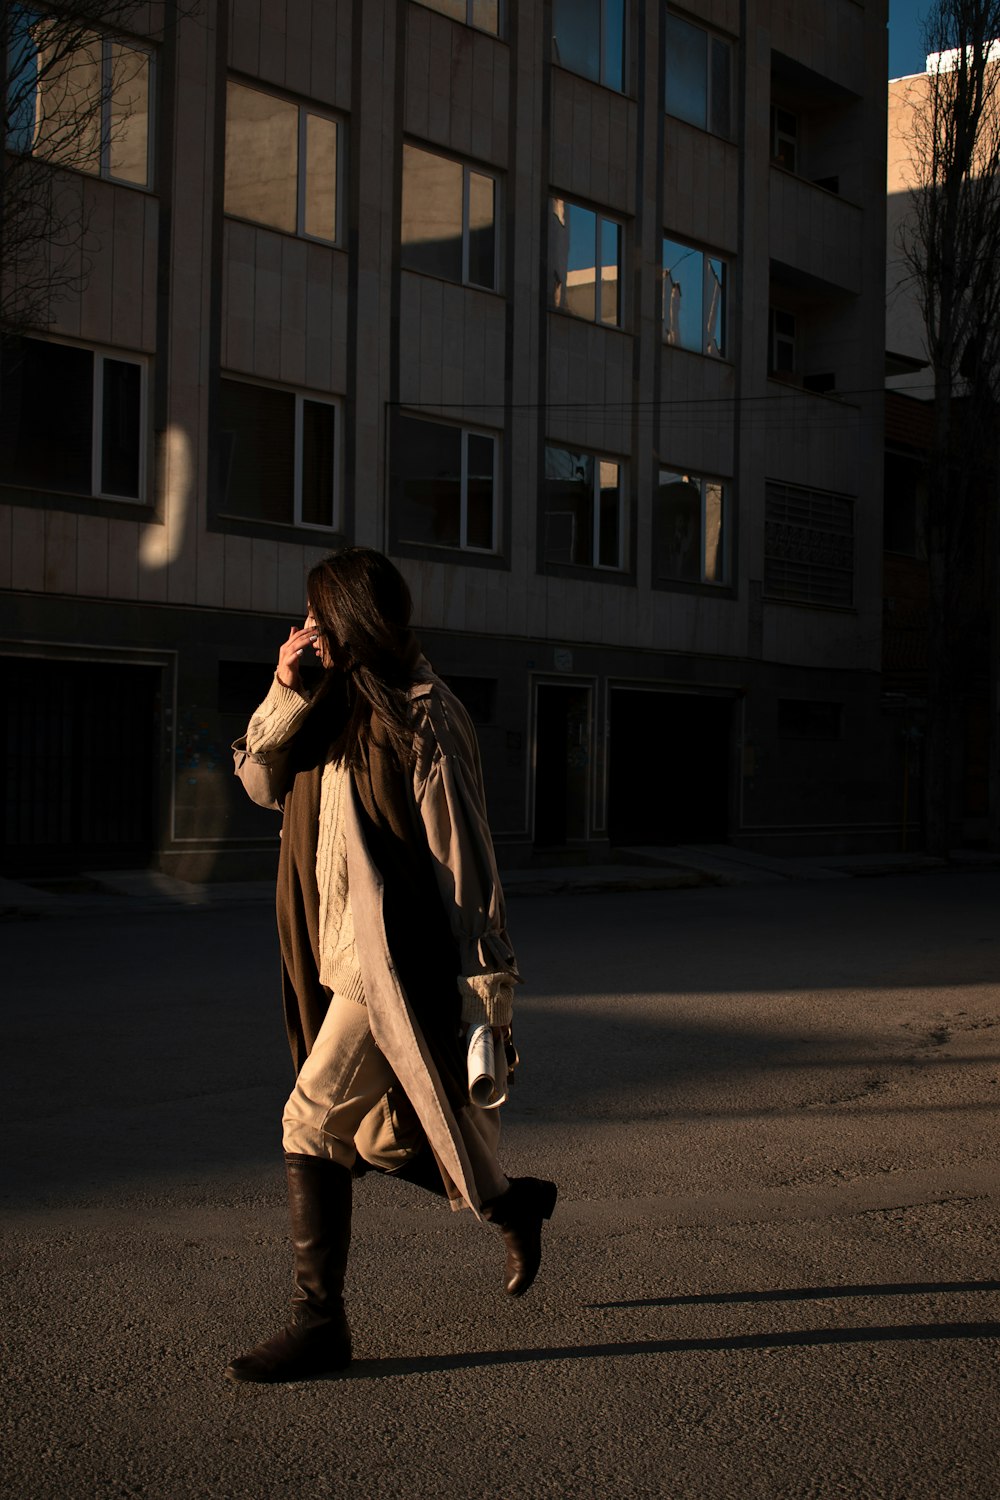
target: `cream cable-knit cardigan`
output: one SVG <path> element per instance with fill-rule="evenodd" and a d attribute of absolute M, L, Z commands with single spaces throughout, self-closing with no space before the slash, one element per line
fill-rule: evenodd
<path fill-rule="evenodd" d="M 459 949 L 461 969 L 458 979 L 463 1023 L 507 1027 L 512 1020 L 513 984 L 518 981 L 516 961 L 506 933 L 504 903 L 486 816 L 478 747 L 471 721 L 457 698 L 421 659 L 418 680 L 411 689 L 415 756 L 412 790 L 427 838 L 438 883 Z M 319 976 L 322 984 L 363 1004 L 364 992 L 356 951 L 348 882 L 344 798 L 354 794 L 349 774 L 343 766 L 328 761 L 322 773 L 316 871 L 319 894 Z M 311 699 L 281 683 L 275 676 L 268 694 L 251 719 L 245 740 L 248 757 L 271 770 L 274 795 L 281 801 L 283 764 L 290 742 L 310 711 Z"/>

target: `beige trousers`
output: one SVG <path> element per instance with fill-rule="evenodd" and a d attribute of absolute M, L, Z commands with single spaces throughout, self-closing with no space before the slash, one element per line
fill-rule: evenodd
<path fill-rule="evenodd" d="M 402 1165 L 407 1156 L 406 1129 L 394 1105 L 400 1089 L 386 1058 L 378 1048 L 369 1027 L 366 1007 L 334 994 L 312 1049 L 301 1069 L 283 1114 L 283 1148 L 286 1153 L 327 1157 L 351 1169 L 359 1155 L 379 1166 Z M 509 1185 L 497 1159 L 500 1129 L 499 1111 L 469 1107 L 458 1114 L 459 1129 L 471 1164 L 480 1205 L 504 1193 Z"/>

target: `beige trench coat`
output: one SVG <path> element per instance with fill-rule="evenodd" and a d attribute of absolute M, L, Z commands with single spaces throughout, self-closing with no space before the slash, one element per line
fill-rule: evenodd
<path fill-rule="evenodd" d="M 509 1025 L 513 983 L 519 981 L 515 957 L 506 932 L 504 902 L 487 820 L 478 746 L 471 721 L 458 699 L 422 660 L 419 679 L 411 689 L 415 754 L 412 789 L 441 892 L 459 948 L 463 1021 Z M 467 1205 L 478 1213 L 480 1204 L 462 1132 L 392 960 L 383 913 L 384 883 L 367 849 L 353 785 L 346 812 L 349 881 L 357 951 L 372 1034 L 404 1090 L 439 1161 Z M 261 805 L 280 809 L 286 786 L 288 747 L 311 707 L 308 699 L 274 681 L 271 691 L 251 720 L 246 737 L 234 745 L 235 769 L 250 797 Z"/>

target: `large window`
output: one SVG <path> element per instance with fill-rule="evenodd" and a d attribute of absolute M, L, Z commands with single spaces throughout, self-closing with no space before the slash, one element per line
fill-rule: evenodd
<path fill-rule="evenodd" d="M 8 42 L 6 115 L 8 148 L 74 169 L 139 186 L 148 186 L 150 179 L 150 151 L 152 62 L 150 52 L 106 36 L 84 32 L 72 20 L 48 19 L 30 5 L 12 4 L 8 9 Z"/>
<path fill-rule="evenodd" d="M 261 90 L 230 80 L 227 89 L 225 180 L 224 207 L 226 213 L 290 233 L 336 244 L 339 237 L 338 211 L 340 130 L 337 120 Z"/>
<path fill-rule="evenodd" d="M 726 355 L 727 267 L 723 259 L 665 237 L 663 243 L 663 317 L 664 335 L 668 344 L 701 353 L 717 356 Z"/>
<path fill-rule="evenodd" d="M 544 518 L 544 558 L 547 563 L 561 563 L 584 567 L 618 569 L 626 567 L 625 520 L 621 466 L 618 461 L 554 446 L 546 446 L 543 506 Z"/>
<path fill-rule="evenodd" d="M 394 426 L 391 469 L 394 504 L 394 531 L 399 542 L 485 552 L 497 551 L 498 443 L 495 435 L 398 413 Z"/>
<path fill-rule="evenodd" d="M 0 359 L 0 478 L 7 484 L 42 490 L 136 501 L 144 500 L 144 448 L 145 364 L 141 359 L 66 344 L 26 338 L 5 340 Z"/>
<path fill-rule="evenodd" d="M 622 248 L 622 225 L 595 211 L 554 196 L 550 199 L 549 238 L 551 300 L 553 306 L 579 317 L 611 326 L 620 326 L 622 322 L 621 288 Z"/>
<path fill-rule="evenodd" d="M 290 525 L 332 529 L 336 524 L 337 406 L 329 400 L 224 377 L 220 382 L 219 424 L 221 472 L 220 510 L 227 516 Z"/>
<path fill-rule="evenodd" d="M 854 501 L 848 496 L 768 481 L 765 490 L 765 528 L 764 591 L 770 597 L 808 603 L 849 607 L 853 602 L 854 548 Z"/>
<path fill-rule="evenodd" d="M 654 516 L 655 560 L 655 581 L 723 585 L 730 583 L 730 522 L 728 512 L 728 489 L 721 481 L 703 478 L 661 467 Z"/>
<path fill-rule="evenodd" d="M 666 109 L 668 114 L 728 139 L 732 134 L 732 47 L 730 42 L 672 14 L 667 14 L 665 31 Z"/>
<path fill-rule="evenodd" d="M 418 3 L 460 22 L 497 36 L 500 29 L 500 0 L 417 0 Z"/>
<path fill-rule="evenodd" d="M 554 61 L 563 67 L 621 92 L 625 86 L 625 0 L 553 0 L 552 11 L 553 37 L 552 53 Z"/>
<path fill-rule="evenodd" d="M 401 261 L 404 268 L 491 290 L 498 288 L 497 220 L 497 183 L 495 177 L 450 158 L 408 144 L 404 145 L 402 194 Z"/>

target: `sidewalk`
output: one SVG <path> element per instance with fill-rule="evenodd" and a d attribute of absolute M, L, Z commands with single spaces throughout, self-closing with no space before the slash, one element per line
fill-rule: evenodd
<path fill-rule="evenodd" d="M 1000 868 L 1000 855 L 985 851 L 956 850 L 945 861 L 918 853 L 894 853 L 790 857 L 769 856 L 723 845 L 620 848 L 611 864 L 502 870 L 504 889 L 508 897 L 679 889 L 706 886 L 782 885 L 790 881 L 819 881 L 918 873 L 955 868 Z M 0 880 L 0 920 L 96 916 L 127 911 L 137 914 L 180 908 L 198 910 L 273 904 L 274 880 L 192 883 L 153 870 L 94 871 L 61 880 Z"/>

